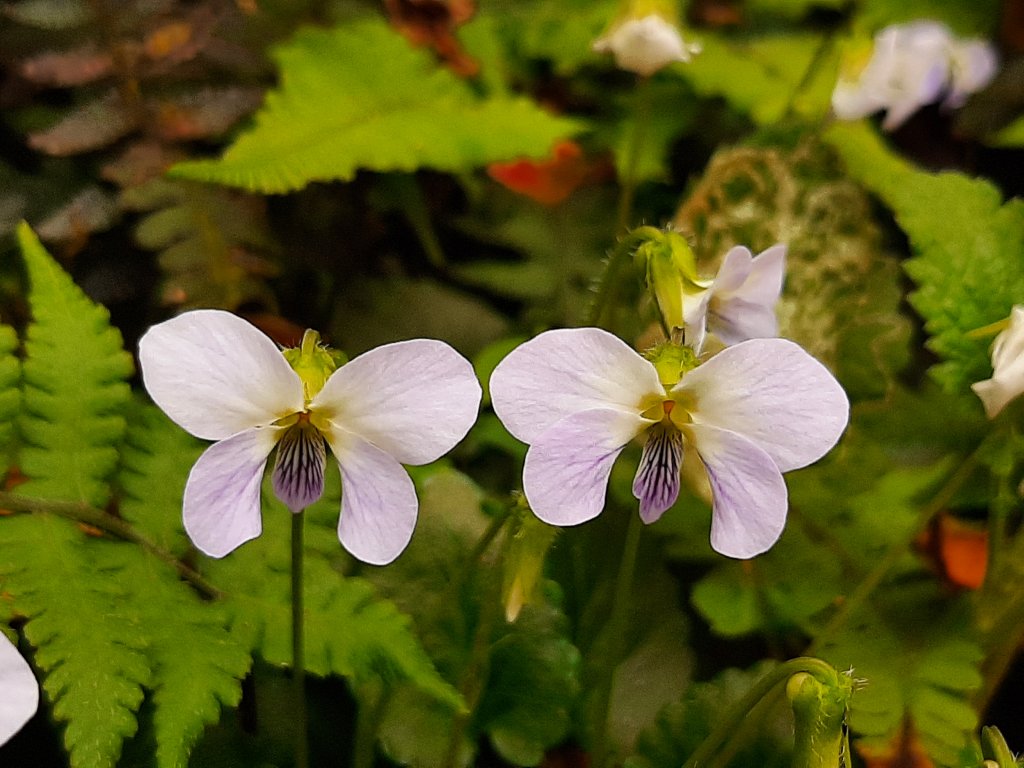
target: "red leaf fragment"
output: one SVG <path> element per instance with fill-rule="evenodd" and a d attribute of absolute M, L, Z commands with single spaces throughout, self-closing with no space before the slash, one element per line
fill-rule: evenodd
<path fill-rule="evenodd" d="M 174 164 L 185 158 L 183 153 L 155 141 L 140 141 L 129 146 L 115 158 L 101 167 L 100 174 L 103 179 L 124 188 L 135 187 L 161 175 Z"/>
<path fill-rule="evenodd" d="M 545 205 L 556 205 L 564 200 L 578 187 L 591 177 L 595 166 L 585 158 L 579 145 L 569 140 L 564 140 L 555 145 L 552 158 L 541 160 L 524 159 L 502 163 L 493 163 L 486 168 L 490 177 L 512 190 Z"/>
<path fill-rule="evenodd" d="M 117 215 L 117 203 L 97 187 L 89 187 L 78 194 L 67 203 L 35 227 L 40 239 L 50 242 L 84 242 L 92 232 L 108 229 L 113 223 Z"/>

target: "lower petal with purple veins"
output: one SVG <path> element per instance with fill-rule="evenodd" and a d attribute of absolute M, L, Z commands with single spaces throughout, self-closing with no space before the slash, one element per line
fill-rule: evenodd
<path fill-rule="evenodd" d="M 634 480 L 632 489 L 634 496 L 640 500 L 640 515 L 643 522 L 649 524 L 658 520 L 664 512 L 674 504 L 678 496 L 680 485 L 680 470 L 683 458 L 683 435 L 674 427 L 663 424 L 657 424 L 649 431 L 647 440 L 644 445 L 640 463 Z"/>
<path fill-rule="evenodd" d="M 294 513 L 298 513 L 319 499 L 323 493 L 326 458 L 326 443 L 321 433 L 309 423 L 300 421 L 290 428 L 280 440 L 272 480 L 272 484 L 276 495 Z"/>
<path fill-rule="evenodd" d="M 260 486 L 267 459 L 278 439 L 278 430 L 274 428 L 253 428 L 211 445 L 200 457 L 190 472 L 183 497 L 183 519 L 185 530 L 196 547 L 211 557 L 222 557 L 245 542 L 258 536 L 261 531 L 260 506 Z"/>

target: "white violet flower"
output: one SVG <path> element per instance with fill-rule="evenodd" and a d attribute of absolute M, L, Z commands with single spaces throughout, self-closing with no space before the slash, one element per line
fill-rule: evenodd
<path fill-rule="evenodd" d="M 805 466 L 821 458 L 836 442 L 847 424 L 849 405 L 845 393 L 830 372 L 793 342 L 781 339 L 755 339 L 729 347 L 699 366 L 692 349 L 666 344 L 649 361 L 610 333 L 593 327 L 548 331 L 514 349 L 495 369 L 489 385 L 496 414 L 514 436 L 530 445 L 524 465 L 523 486 L 529 504 L 538 518 L 553 525 L 577 525 L 602 512 L 611 466 L 626 445 L 641 435 L 645 440 L 633 487 L 644 523 L 654 522 L 677 500 L 684 452 L 692 450 L 704 466 L 713 495 L 712 547 L 723 555 L 749 559 L 771 547 L 783 531 L 788 506 L 787 490 L 781 473 Z"/>
<path fill-rule="evenodd" d="M 683 292 L 683 314 L 686 330 L 686 342 L 699 353 L 708 329 L 725 345 L 733 345 L 749 339 L 774 337 L 778 335 L 778 325 L 775 310 L 781 292 L 785 269 L 786 246 L 778 243 L 755 257 L 746 247 L 736 246 L 728 251 L 715 278 L 705 284 L 704 290 L 696 293 Z"/>
<path fill-rule="evenodd" d="M 948 107 L 961 106 L 968 95 L 986 86 L 995 74 L 997 63 L 995 51 L 989 43 L 979 40 L 959 41 L 944 24 L 927 19 L 884 28 L 876 35 L 870 60 L 857 72 L 843 71 L 832 95 L 832 107 L 837 117 L 844 120 L 857 119 L 881 110 L 887 111 L 882 126 L 886 130 L 894 130 L 922 106 L 938 101 L 943 93 L 949 92 L 944 104 Z"/>
<path fill-rule="evenodd" d="M 149 329 L 138 344 L 143 380 L 153 400 L 182 428 L 201 439 L 218 441 L 204 452 L 191 471 L 183 497 L 184 528 L 199 550 L 219 558 L 261 533 L 260 484 L 269 455 L 277 447 L 272 483 L 276 495 L 295 513 L 321 497 L 328 445 L 341 468 L 342 493 L 339 541 L 356 557 L 371 564 L 386 564 L 398 556 L 411 538 L 418 510 L 414 486 L 402 464 L 419 465 L 437 460 L 463 438 L 475 420 L 482 392 L 470 363 L 447 344 L 434 340 L 413 340 L 380 346 L 338 367 L 315 333 L 307 330 L 301 348 L 281 351 L 273 341 L 243 319 L 219 310 L 191 311 Z"/>
<path fill-rule="evenodd" d="M 39 699 L 39 688 L 30 666 L 7 637 L 0 631 L 0 745 L 4 744 L 18 732 L 31 718 L 37 710 Z"/>
<path fill-rule="evenodd" d="M 593 42 L 593 50 L 599 53 L 612 53 L 619 68 L 644 76 L 649 76 L 673 62 L 688 62 L 702 49 L 698 43 L 685 43 L 678 28 L 660 15 L 652 13 L 641 18 L 629 18 L 614 25 L 611 30 Z"/>
<path fill-rule="evenodd" d="M 995 418 L 1009 402 L 1024 393 L 1024 305 L 1015 305 L 1012 310 L 1008 327 L 997 336 L 993 345 L 991 355 L 993 374 L 991 378 L 973 384 L 972 389 L 981 400 L 988 418 Z"/>

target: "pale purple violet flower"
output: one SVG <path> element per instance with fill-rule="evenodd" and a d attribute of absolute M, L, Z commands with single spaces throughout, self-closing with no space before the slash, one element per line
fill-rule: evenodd
<path fill-rule="evenodd" d="M 18 732 L 31 718 L 38 708 L 39 696 L 39 688 L 30 666 L 20 654 L 15 646 L 4 634 L 0 632 L 0 745 L 4 744 Z"/>
<path fill-rule="evenodd" d="M 411 539 L 418 507 L 414 486 L 402 464 L 419 465 L 437 460 L 463 438 L 475 420 L 482 391 L 469 362 L 444 342 L 421 339 L 388 344 L 362 354 L 310 385 L 309 377 L 300 377 L 271 339 L 244 320 L 222 310 L 191 311 L 149 329 L 140 341 L 139 354 L 144 383 L 154 401 L 181 427 L 199 438 L 218 441 L 204 452 L 191 471 L 183 498 L 184 528 L 199 550 L 219 558 L 261 533 L 260 484 L 270 453 L 278 447 L 272 483 L 276 494 L 295 513 L 322 496 L 327 445 L 339 464 L 343 491 L 338 532 L 341 543 L 356 557 L 371 564 L 385 564 L 396 558 Z"/>
<path fill-rule="evenodd" d="M 857 119 L 881 110 L 887 111 L 882 126 L 886 130 L 894 130 L 922 106 L 938 101 L 945 92 L 944 107 L 951 108 L 962 106 L 968 95 L 984 88 L 996 74 L 998 59 L 992 44 L 980 39 L 961 40 L 955 37 L 948 27 L 936 21 L 921 20 L 883 29 L 876 35 L 870 59 L 860 72 L 841 74 L 832 96 L 833 111 L 841 120 Z"/>
<path fill-rule="evenodd" d="M 781 292 L 785 269 L 786 245 L 778 244 L 754 257 L 746 247 L 736 246 L 728 251 L 715 278 L 701 292 L 683 294 L 683 315 L 686 326 L 686 342 L 700 353 L 708 329 L 725 345 L 733 345 L 749 339 L 774 337 L 779 334 L 775 308 Z"/>
<path fill-rule="evenodd" d="M 1008 327 L 997 336 L 993 345 L 991 355 L 993 374 L 991 378 L 973 384 L 972 389 L 982 401 L 987 416 L 991 419 L 996 417 L 1010 401 L 1024 393 L 1024 305 L 1015 305 L 1012 310 Z"/>
<path fill-rule="evenodd" d="M 595 327 L 547 331 L 513 350 L 496 368 L 489 383 L 495 411 L 511 434 L 530 445 L 524 465 L 523 488 L 533 512 L 542 520 L 554 525 L 577 525 L 600 514 L 612 465 L 625 446 L 640 435 L 646 439 L 633 487 L 644 523 L 655 522 L 677 499 L 684 450 L 693 450 L 706 470 L 713 497 L 711 546 L 720 553 L 735 558 L 750 558 L 769 549 L 783 531 L 789 501 L 782 474 L 819 460 L 836 442 L 847 424 L 849 404 L 846 395 L 831 373 L 794 343 L 783 339 L 754 339 L 729 347 L 696 368 L 677 367 L 675 375 L 664 376 L 656 366 L 613 335 Z"/>

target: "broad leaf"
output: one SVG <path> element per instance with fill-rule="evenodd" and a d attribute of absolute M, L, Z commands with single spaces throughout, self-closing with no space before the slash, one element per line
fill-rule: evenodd
<path fill-rule="evenodd" d="M 1024 201 L 1013 200 L 1003 204 L 1001 192 L 990 182 L 951 172 L 933 173 L 920 170 L 893 153 L 866 124 L 836 125 L 825 135 L 845 159 L 849 173 L 889 206 L 908 238 L 916 256 L 905 264 L 906 271 L 919 287 L 910 295 L 911 304 L 924 318 L 930 338 L 927 345 L 945 361 L 933 367 L 932 374 L 948 391 L 956 391 L 991 375 L 987 340 L 971 337 L 969 332 L 1004 318 L 1024 294 L 1024 271 L 1020 267 L 1020 254 L 1024 239 Z"/>
<path fill-rule="evenodd" d="M 549 115 L 525 98 L 497 97 L 479 99 L 467 84 L 433 63 L 428 53 L 410 48 L 402 38 L 381 22 L 358 21 L 332 30 L 305 29 L 275 54 L 281 70 L 282 88 L 270 93 L 253 129 L 238 139 L 219 160 L 178 164 L 171 172 L 177 176 L 243 187 L 264 192 L 285 192 L 298 189 L 313 181 L 350 180 L 359 169 L 383 171 L 411 171 L 425 167 L 451 172 L 464 171 L 492 162 L 524 155 L 543 156 L 555 140 L 578 130 L 577 123 Z"/>

